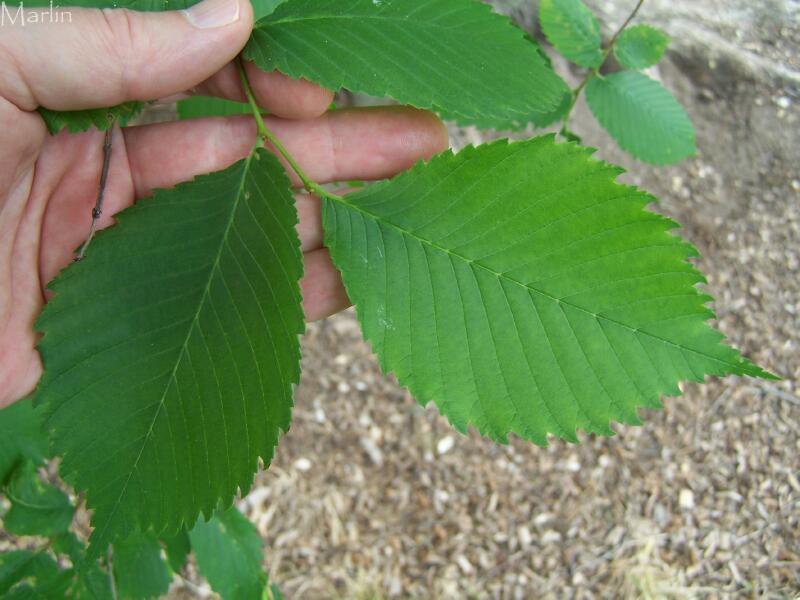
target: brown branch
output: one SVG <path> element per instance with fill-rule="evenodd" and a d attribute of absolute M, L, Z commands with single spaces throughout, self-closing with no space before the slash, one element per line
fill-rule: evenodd
<path fill-rule="evenodd" d="M 103 149 L 103 160 L 101 173 L 95 205 L 91 212 L 92 218 L 88 235 L 85 241 L 74 260 L 77 262 L 83 259 L 90 243 L 92 240 L 96 231 L 98 221 L 102 213 L 105 192 L 110 166 L 112 147 L 112 140 L 115 120 L 112 116 L 104 136 Z"/>

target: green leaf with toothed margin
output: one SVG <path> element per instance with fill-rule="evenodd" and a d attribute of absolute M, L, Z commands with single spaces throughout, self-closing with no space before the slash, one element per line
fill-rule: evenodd
<path fill-rule="evenodd" d="M 706 375 L 771 376 L 722 343 L 723 336 L 706 323 L 715 315 L 705 304 L 711 299 L 694 287 L 705 279 L 689 262 L 697 250 L 672 232 L 678 224 L 644 208 L 655 199 L 637 189 L 615 183 L 621 169 L 590 158 L 590 150 L 546 136 L 512 144 L 504 140 L 455 154 L 444 153 L 393 179 L 340 198 L 325 198 L 323 208 L 325 243 L 354 303 L 364 332 L 385 371 L 391 371 L 423 404 L 433 400 L 459 431 L 475 428 L 501 442 L 510 432 L 543 445 L 550 434 L 575 442 L 577 429 L 612 435 L 611 422 L 638 423 L 638 407 L 659 407 L 661 395 L 678 395 L 681 380 L 702 381 Z"/>
<path fill-rule="evenodd" d="M 277 69 L 295 78 L 302 77 L 334 90 L 342 87 L 379 97 L 390 96 L 402 103 L 433 110 L 460 123 L 501 128 L 527 123 L 556 109 L 568 90 L 565 83 L 546 65 L 537 48 L 507 18 L 493 12 L 489 6 L 477 0 L 430 0 L 423 2 L 388 0 L 288 0 L 268 16 L 258 21 L 243 54 L 265 70 Z"/>
<path fill-rule="evenodd" d="M 201 511 L 209 516 L 219 503 L 229 505 L 238 490 L 248 490 L 260 456 L 268 464 L 281 431 L 289 428 L 293 386 L 299 379 L 299 335 L 305 330 L 299 286 L 302 264 L 290 181 L 274 155 L 262 148 L 227 169 L 155 194 L 116 216 L 119 224 L 99 234 L 84 260 L 69 267 L 49 286 L 55 293 L 36 324 L 44 335 L 38 347 L 46 369 L 33 401 L 46 407 L 45 416 L 55 452 L 62 457 L 61 476 L 79 491 L 86 490 L 87 506 L 93 510 L 90 558 L 109 544 L 138 530 L 160 537 L 176 534 L 184 524 L 193 524 Z"/>
<path fill-rule="evenodd" d="M 138 116 L 144 107 L 144 102 L 129 102 L 114 107 L 73 111 L 54 111 L 41 107 L 37 110 L 47 126 L 49 132 L 54 135 L 65 129 L 73 133 L 77 133 L 93 128 L 103 131 L 107 130 L 113 122 L 124 127 L 129 121 Z"/>
<path fill-rule="evenodd" d="M 540 24 L 547 39 L 561 55 L 579 66 L 594 68 L 598 67 L 604 62 L 604 55 L 601 45 L 601 35 L 599 22 L 581 0 L 541 0 L 540 7 Z"/>
<path fill-rule="evenodd" d="M 676 163 L 696 154 L 695 131 L 690 119 L 683 108 L 670 92 L 659 83 L 636 71 L 621 71 L 602 77 L 596 77 L 590 80 L 586 88 L 586 99 L 592 113 L 622 149 L 643 162 L 659 165 Z"/>

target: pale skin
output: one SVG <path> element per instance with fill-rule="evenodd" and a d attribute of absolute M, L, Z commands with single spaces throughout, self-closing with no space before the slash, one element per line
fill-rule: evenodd
<path fill-rule="evenodd" d="M 245 44 L 252 28 L 252 9 L 248 0 L 207 0 L 193 13 L 138 13 L 121 10 L 70 9 L 71 23 L 39 23 L 22 27 L 5 25 L 0 33 L 0 408 L 26 396 L 34 389 L 42 373 L 34 323 L 48 297 L 47 282 L 68 265 L 87 234 L 102 164 L 103 133 L 95 131 L 50 137 L 36 107 L 67 110 L 111 106 L 125 101 L 164 98 L 189 92 L 240 100 L 246 99 L 233 61 Z M 447 148 L 447 133 L 440 121 L 430 113 L 408 108 L 355 109 L 327 112 L 333 93 L 303 80 L 296 81 L 278 73 L 265 73 L 248 63 L 244 66 L 259 105 L 272 115 L 265 122 L 295 158 L 305 173 L 317 183 L 387 178 Z M 104 211 L 98 227 L 113 226 L 113 215 L 158 188 L 174 186 L 197 175 L 222 169 L 250 153 L 257 135 L 252 117 L 234 117 L 197 120 L 115 129 Z M 303 304 L 307 320 L 318 320 L 350 305 L 339 276 L 324 246 L 318 199 L 300 190 L 300 181 L 292 172 L 300 218 L 298 229 L 304 255 Z"/>

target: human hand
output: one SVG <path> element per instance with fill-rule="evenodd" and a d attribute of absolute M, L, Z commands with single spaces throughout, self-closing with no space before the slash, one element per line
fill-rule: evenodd
<path fill-rule="evenodd" d="M 4 25 L 0 39 L 0 408 L 33 391 L 42 373 L 34 323 L 46 300 L 45 285 L 72 260 L 75 250 L 87 235 L 102 165 L 102 132 L 49 136 L 36 108 L 42 106 L 58 111 L 112 106 L 125 101 L 164 98 L 190 91 L 243 101 L 244 95 L 233 60 L 246 43 L 252 28 L 252 9 L 248 0 L 207 0 L 186 12 L 138 13 L 124 10 L 70 9 L 71 21 Z M 246 70 L 259 105 L 272 115 L 265 121 L 313 180 L 322 183 L 352 179 L 367 180 L 388 177 L 447 147 L 447 132 L 434 115 L 405 107 L 327 111 L 333 94 L 306 81 L 294 81 L 278 73 L 263 73 L 249 63 Z M 248 154 L 257 132 L 251 117 L 230 117 L 157 124 L 115 130 L 103 212 L 98 227 L 113 225 L 113 215 L 157 188 L 170 187 L 204 173 L 221 170 Z M 306 265 L 301 285 L 307 319 L 312 320 L 332 314 L 350 304 L 323 243 L 318 199 L 298 191 L 299 232 Z M 295 186 L 301 184 L 292 172 Z"/>

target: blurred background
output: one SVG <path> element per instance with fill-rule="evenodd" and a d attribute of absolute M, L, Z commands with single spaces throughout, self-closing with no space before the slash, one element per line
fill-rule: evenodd
<path fill-rule="evenodd" d="M 644 427 L 618 427 L 619 436 L 608 439 L 584 435 L 581 446 L 557 442 L 544 449 L 515 439 L 507 446 L 454 432 L 433 406 L 422 408 L 394 380 L 383 377 L 351 311 L 309 326 L 304 342 L 304 375 L 297 392 L 293 426 L 282 442 L 270 470 L 259 475 L 253 492 L 239 504 L 262 533 L 270 576 L 290 598 L 610 598 L 791 598 L 800 596 L 800 314 L 800 3 L 795 0 L 647 0 L 636 22 L 658 25 L 674 38 L 665 61 L 647 73 L 667 86 L 685 106 L 698 131 L 699 156 L 670 168 L 647 167 L 628 158 L 599 128 L 581 101 L 572 128 L 605 159 L 627 167 L 625 179 L 660 197 L 659 210 L 683 223 L 683 234 L 699 248 L 722 331 L 752 359 L 784 378 L 780 383 L 734 378 L 687 386 L 682 398 L 666 399 L 664 411 L 646 411 Z M 588 0 L 609 37 L 632 10 L 635 0 Z M 536 2 L 507 0 L 495 4 L 538 38 Z M 495 137 L 472 129 L 451 129 L 455 148 Z M 207 596 L 201 581 L 175 588 L 174 597 Z M 572 84 L 582 75 L 554 56 L 554 68 Z M 340 104 L 363 103 L 365 99 L 343 95 Z"/>

